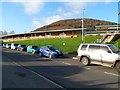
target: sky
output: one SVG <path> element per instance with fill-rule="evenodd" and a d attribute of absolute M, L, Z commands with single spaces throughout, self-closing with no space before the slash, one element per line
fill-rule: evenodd
<path fill-rule="evenodd" d="M 82 18 L 83 16 L 83 10 L 84 12 L 84 18 L 90 18 L 104 20 L 112 22 L 118 22 L 118 4 L 117 0 L 115 0 L 113 3 L 113 0 L 102 0 L 102 2 L 93 0 L 92 1 L 82 0 L 76 0 L 72 1 L 66 0 L 57 0 L 59 1 L 51 0 L 47 1 L 43 0 L 6 0 L 0 2 L 0 13 L 1 11 L 0 18 L 0 32 L 1 30 L 3 31 L 5 30 L 9 32 L 10 31 L 14 30 L 16 34 L 17 33 L 23 33 L 32 31 L 36 29 L 45 25 L 47 25 L 59 20 L 69 19 Z"/>

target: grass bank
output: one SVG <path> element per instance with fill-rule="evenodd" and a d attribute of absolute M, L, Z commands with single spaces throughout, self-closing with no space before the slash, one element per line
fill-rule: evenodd
<path fill-rule="evenodd" d="M 73 54 L 74 53 L 75 54 L 79 46 L 82 42 L 82 37 L 77 37 L 73 38 L 51 38 L 37 39 L 29 40 L 15 41 L 13 42 L 16 43 L 28 45 L 35 45 L 39 47 L 41 46 L 48 45 L 52 45 L 58 48 L 64 52 L 65 53 L 70 53 L 68 54 L 72 53 Z M 84 41 L 85 39 L 85 43 L 94 43 L 97 39 L 101 39 L 103 37 L 101 36 L 85 36 Z M 120 48 L 120 44 L 119 46 L 120 42 L 120 39 L 115 42 L 111 42 Z"/>

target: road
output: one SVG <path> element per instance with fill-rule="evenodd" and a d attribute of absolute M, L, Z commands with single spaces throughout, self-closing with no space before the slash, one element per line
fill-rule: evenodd
<path fill-rule="evenodd" d="M 45 57 L 41 57 L 38 55 L 33 55 L 29 53 L 12 50 L 3 48 L 2 51 L 2 87 L 5 88 L 55 88 L 53 89 L 58 88 L 65 90 L 72 88 L 80 88 L 78 89 L 85 88 L 93 88 L 91 89 L 97 88 L 97 90 L 101 90 L 104 88 L 107 90 L 111 88 L 118 89 L 120 86 L 120 76 L 115 69 L 110 68 L 97 65 L 86 66 L 82 66 L 81 63 L 77 60 L 73 60 L 72 57 L 59 58 L 53 59 L 51 60 Z"/>

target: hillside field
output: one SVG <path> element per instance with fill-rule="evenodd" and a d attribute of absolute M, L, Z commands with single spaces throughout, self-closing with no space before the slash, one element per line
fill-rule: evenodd
<path fill-rule="evenodd" d="M 39 47 L 42 46 L 48 45 L 52 45 L 58 48 L 64 52 L 65 53 L 71 54 L 75 54 L 79 46 L 82 42 L 82 37 L 77 37 L 73 38 L 49 38 L 39 39 L 27 40 L 15 41 L 12 43 L 24 44 L 28 46 L 29 45 L 35 45 Z M 98 39 L 100 39 L 103 37 L 101 36 L 86 36 L 84 37 L 85 43 L 96 43 L 94 42 Z M 119 38 L 116 42 L 112 42 L 113 44 L 120 48 L 120 40 Z"/>

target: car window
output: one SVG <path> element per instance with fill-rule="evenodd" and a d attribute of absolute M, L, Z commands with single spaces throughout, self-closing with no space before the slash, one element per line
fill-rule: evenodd
<path fill-rule="evenodd" d="M 18 46 L 18 44 L 14 44 L 14 46 Z"/>
<path fill-rule="evenodd" d="M 86 49 L 88 45 L 82 45 L 81 50 L 86 50 Z"/>
<path fill-rule="evenodd" d="M 58 48 L 53 47 L 49 47 L 50 50 L 56 50 Z"/>
<path fill-rule="evenodd" d="M 108 47 L 104 46 L 100 46 L 100 50 L 108 52 L 106 51 L 109 51 Z"/>
<path fill-rule="evenodd" d="M 31 48 L 31 46 L 28 46 L 28 48 Z"/>
<path fill-rule="evenodd" d="M 98 45 L 90 45 L 88 50 L 91 51 L 95 51 L 100 50 L 100 46 Z"/>
<path fill-rule="evenodd" d="M 113 45 L 108 45 L 110 49 L 111 49 L 113 53 L 115 53 L 119 52 L 118 48 Z"/>
<path fill-rule="evenodd" d="M 36 49 L 38 47 L 36 46 L 32 46 L 33 49 Z"/>
<path fill-rule="evenodd" d="M 47 50 L 47 47 L 43 47 L 40 49 Z"/>
<path fill-rule="evenodd" d="M 25 47 L 25 45 L 21 45 L 21 47 Z"/>

